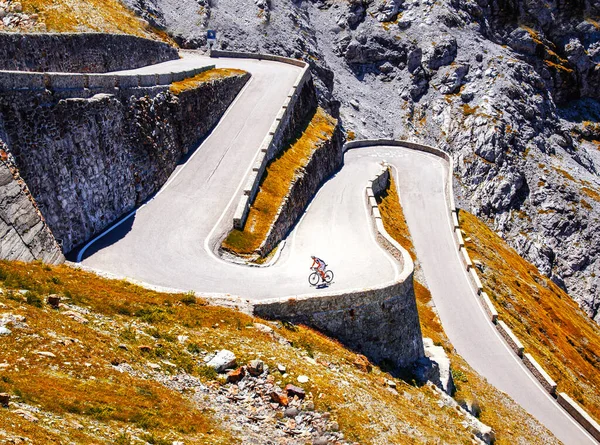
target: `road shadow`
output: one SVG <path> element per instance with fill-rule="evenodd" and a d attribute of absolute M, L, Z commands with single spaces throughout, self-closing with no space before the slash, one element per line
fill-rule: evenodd
<path fill-rule="evenodd" d="M 134 214 L 128 217 L 126 216 L 110 226 L 113 227 L 117 224 L 120 224 L 97 240 L 86 249 L 80 261 L 82 261 L 91 256 L 123 239 L 132 229 L 136 214 Z M 66 255 L 67 260 L 77 262 L 79 253 L 90 240 L 86 240 L 85 242 L 76 247 L 68 253 Z M 92 239 L 98 235 L 93 235 L 90 239 Z"/>

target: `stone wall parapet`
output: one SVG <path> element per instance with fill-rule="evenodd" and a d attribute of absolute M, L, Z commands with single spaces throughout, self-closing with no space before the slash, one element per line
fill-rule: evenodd
<path fill-rule="evenodd" d="M 159 86 L 167 86 L 174 82 L 189 78 L 208 70 L 214 69 L 216 65 L 207 66 L 167 73 L 157 74 L 97 74 L 75 73 L 60 73 L 50 72 L 44 73 L 16 71 L 0 71 L 0 91 L 17 91 L 21 90 L 32 91 L 38 91 L 49 90 L 54 92 L 92 90 L 96 92 L 109 92 L 115 89 L 151 88 Z"/>
<path fill-rule="evenodd" d="M 566 394 L 562 392 L 558 394 L 557 399 L 558 403 L 587 431 L 597 440 L 600 441 L 600 425 L 582 408 Z"/>

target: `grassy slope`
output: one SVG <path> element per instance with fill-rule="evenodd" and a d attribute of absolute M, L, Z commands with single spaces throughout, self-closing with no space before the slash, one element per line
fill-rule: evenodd
<path fill-rule="evenodd" d="M 214 69 L 205 71 L 193 77 L 182 80 L 171 84 L 170 90 L 173 94 L 177 95 L 185 91 L 193 89 L 198 87 L 202 84 L 214 80 L 243 75 L 245 71 L 237 69 L 231 69 L 222 68 L 218 69 Z"/>
<path fill-rule="evenodd" d="M 462 357 L 455 352 L 453 347 L 446 335 L 435 311 L 430 292 L 422 283 L 415 279 L 415 292 L 423 336 L 431 338 L 435 344 L 443 346 L 450 359 L 457 391 L 454 396 L 457 401 L 471 404 L 476 403 L 481 407 L 481 413 L 478 419 L 495 429 L 498 445 L 504 444 L 508 445 L 519 443 L 542 444 L 553 443 L 553 436 L 531 416 L 506 395 L 491 385 L 481 376 L 474 371 Z M 386 230 L 415 258 L 415 251 L 398 196 L 395 183 L 392 178 L 390 186 L 384 197 L 378 199 L 379 207 Z"/>
<path fill-rule="evenodd" d="M 171 39 L 165 33 L 155 29 L 145 22 L 141 20 L 119 0 L 29 0 L 22 2 L 24 14 L 39 14 L 39 22 L 44 23 L 48 32 L 90 32 L 121 33 L 134 35 L 147 38 L 164 40 L 172 43 Z"/>
<path fill-rule="evenodd" d="M 281 204 L 288 193 L 292 182 L 307 164 L 315 150 L 319 149 L 321 143 L 331 138 L 337 122 L 322 109 L 318 108 L 315 114 L 298 139 L 294 141 L 280 155 L 270 162 L 262 179 L 259 192 L 250 210 L 246 224 L 243 230 L 233 229 L 223 243 L 224 249 L 237 254 L 246 255 L 254 254 L 264 240 Z"/>
<path fill-rule="evenodd" d="M 117 372 L 110 363 L 126 363 L 141 371 L 150 362 L 159 364 L 164 374 L 173 373 L 175 369 L 161 360 L 166 360 L 205 381 L 215 377 L 205 369 L 198 351 L 226 348 L 235 352 L 241 364 L 260 356 L 273 370 L 278 362 L 288 366 L 288 377 L 280 377 L 282 384 L 295 383 L 299 374 L 310 375 L 310 382 L 304 386 L 313 398 L 317 410 L 330 412 L 348 439 L 370 444 L 470 443 L 469 434 L 461 424 L 462 417 L 453 409 L 442 405 L 429 387 L 416 388 L 398 379 L 396 395 L 386 386 L 384 380 L 393 378 L 376 367 L 369 374 L 353 365 L 357 355 L 330 339 L 305 327 L 287 328 L 281 325 L 274 330 L 291 343 L 281 342 L 251 327 L 255 319 L 230 309 L 208 306 L 188 295 L 159 294 L 121 281 L 108 280 L 66 266 L 54 267 L 0 261 L 0 282 L 5 289 L 30 289 L 28 305 L 21 294 L 0 295 L 0 311 L 25 315 L 29 329 L 13 329 L 13 334 L 0 342 L 0 355 L 9 368 L 0 367 L 0 391 L 9 391 L 16 402 L 25 402 L 64 420 L 50 424 L 45 417 L 36 424 L 23 420 L 14 413 L 14 405 L 0 415 L 0 437 L 6 431 L 31 438 L 34 443 L 48 443 L 54 437 L 79 443 L 115 443 L 124 430 L 155 436 L 155 443 L 164 438 L 184 440 L 186 444 L 201 443 L 238 443 L 219 427 L 228 425 L 231 420 L 213 418 L 208 410 L 193 404 L 187 397 L 153 382 Z M 71 299 L 66 302 L 88 309 L 89 324 L 81 324 L 65 316 L 65 307 L 56 312 L 45 305 L 36 308 L 36 299 L 52 292 L 59 292 Z M 33 352 L 42 350 L 55 353 L 56 358 L 41 357 Z M 178 342 L 178 335 L 190 336 L 185 345 Z M 151 352 L 141 352 L 140 345 L 152 346 Z M 213 430 L 209 442 L 205 440 L 208 429 Z M 77 422 L 85 427 L 78 430 Z"/>
<path fill-rule="evenodd" d="M 531 353 L 557 383 L 559 390 L 567 393 L 584 406 L 591 415 L 600 420 L 600 327 L 587 316 L 568 295 L 521 257 L 481 221 L 471 214 L 460 211 L 460 223 L 467 236 L 466 246 L 472 259 L 480 261 L 484 267 L 480 275 L 485 289 L 493 300 L 501 319 L 505 321 L 523 343 L 527 352 Z"/>

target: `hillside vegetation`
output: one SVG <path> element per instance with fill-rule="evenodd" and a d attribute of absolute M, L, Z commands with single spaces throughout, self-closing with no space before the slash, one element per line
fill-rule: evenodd
<path fill-rule="evenodd" d="M 27 0 L 20 3 L 23 13 L 36 19 L 32 29 L 7 28 L 7 30 L 22 31 L 74 32 L 96 32 L 129 34 L 142 37 L 173 42 L 165 33 L 152 27 L 146 22 L 138 17 L 119 0 Z M 13 7 L 17 2 L 12 1 Z"/>
<path fill-rule="evenodd" d="M 465 233 L 465 245 L 472 259 L 481 263 L 480 276 L 485 289 L 491 298 L 500 316 L 519 338 L 525 347 L 557 383 L 559 391 L 566 392 L 584 407 L 596 420 L 600 419 L 600 327 L 586 315 L 566 293 L 524 259 L 501 238 L 471 213 L 460 211 L 460 224 Z"/>
<path fill-rule="evenodd" d="M 497 439 L 496 444 L 512 445 L 519 443 L 540 444 L 559 443 L 549 431 L 508 396 L 491 385 L 481 376 L 473 370 L 461 356 L 457 354 L 445 333 L 438 317 L 429 291 L 422 280 L 415 251 L 406 221 L 400 204 L 395 182 L 391 174 L 390 186 L 383 195 L 377 198 L 384 226 L 390 235 L 409 252 L 417 264 L 417 272 L 415 276 L 415 293 L 423 336 L 433 339 L 434 344 L 443 346 L 451 361 L 452 373 L 457 390 L 454 397 L 460 404 L 478 416 L 479 420 L 495 430 Z"/>
<path fill-rule="evenodd" d="M 395 378 L 333 340 L 307 328 L 283 323 L 271 323 L 225 308 L 210 306 L 191 294 L 162 294 L 121 281 L 108 280 L 67 266 L 53 267 L 0 261 L 0 323 L 12 332 L 0 341 L 0 392 L 8 392 L 12 398 L 8 408 L 0 408 L 0 438 L 26 437 L 34 443 L 59 442 L 129 444 L 161 444 L 182 441 L 186 444 L 264 443 L 265 436 L 284 444 L 312 443 L 311 434 L 326 434 L 342 443 L 380 444 L 471 443 L 471 432 L 463 426 L 464 414 L 445 404 L 429 386 L 417 387 Z M 260 357 L 270 370 L 259 379 L 247 375 L 238 383 L 226 383 L 224 377 L 205 365 L 205 357 L 225 347 L 236 355 L 238 367 Z M 295 418 L 260 391 L 269 384 L 281 387 L 291 382 L 307 392 Z M 535 431 L 526 427 L 533 423 L 516 408 L 509 419 L 518 419 L 523 423 L 514 430 L 537 437 Z M 53 310 L 45 301 L 48 294 L 62 294 L 61 308 Z M 306 418 L 320 427 L 306 434 Z M 299 383 L 299 375 L 308 376 L 308 382 Z"/>

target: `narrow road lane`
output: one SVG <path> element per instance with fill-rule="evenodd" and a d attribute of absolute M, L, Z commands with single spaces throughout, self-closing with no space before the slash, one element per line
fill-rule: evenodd
<path fill-rule="evenodd" d="M 183 166 L 178 167 L 160 193 L 121 226 L 96 242 L 86 254 L 83 265 L 156 285 L 205 293 L 227 293 L 253 299 L 300 295 L 314 292 L 307 284 L 311 253 L 328 261 L 336 276 L 330 291 L 339 291 L 378 285 L 394 280 L 399 274 L 394 261 L 376 243 L 364 201 L 365 185 L 385 159 L 396 169 L 402 203 L 422 267 L 445 330 L 459 353 L 492 384 L 505 392 L 537 418 L 567 445 L 596 444 L 545 392 L 508 348 L 482 310 L 467 277 L 456 249 L 444 197 L 445 164 L 438 157 L 398 147 L 379 147 L 355 149 L 345 153 L 345 167 L 322 188 L 289 238 L 279 261 L 267 268 L 249 268 L 225 262 L 212 253 L 213 243 L 229 230 L 242 183 L 261 143 L 299 72 L 299 68 L 274 62 L 239 59 L 208 59 L 191 55 L 186 61 L 174 61 L 191 67 L 214 63 L 219 67 L 235 67 L 251 72 L 252 78 L 213 132 Z"/>

